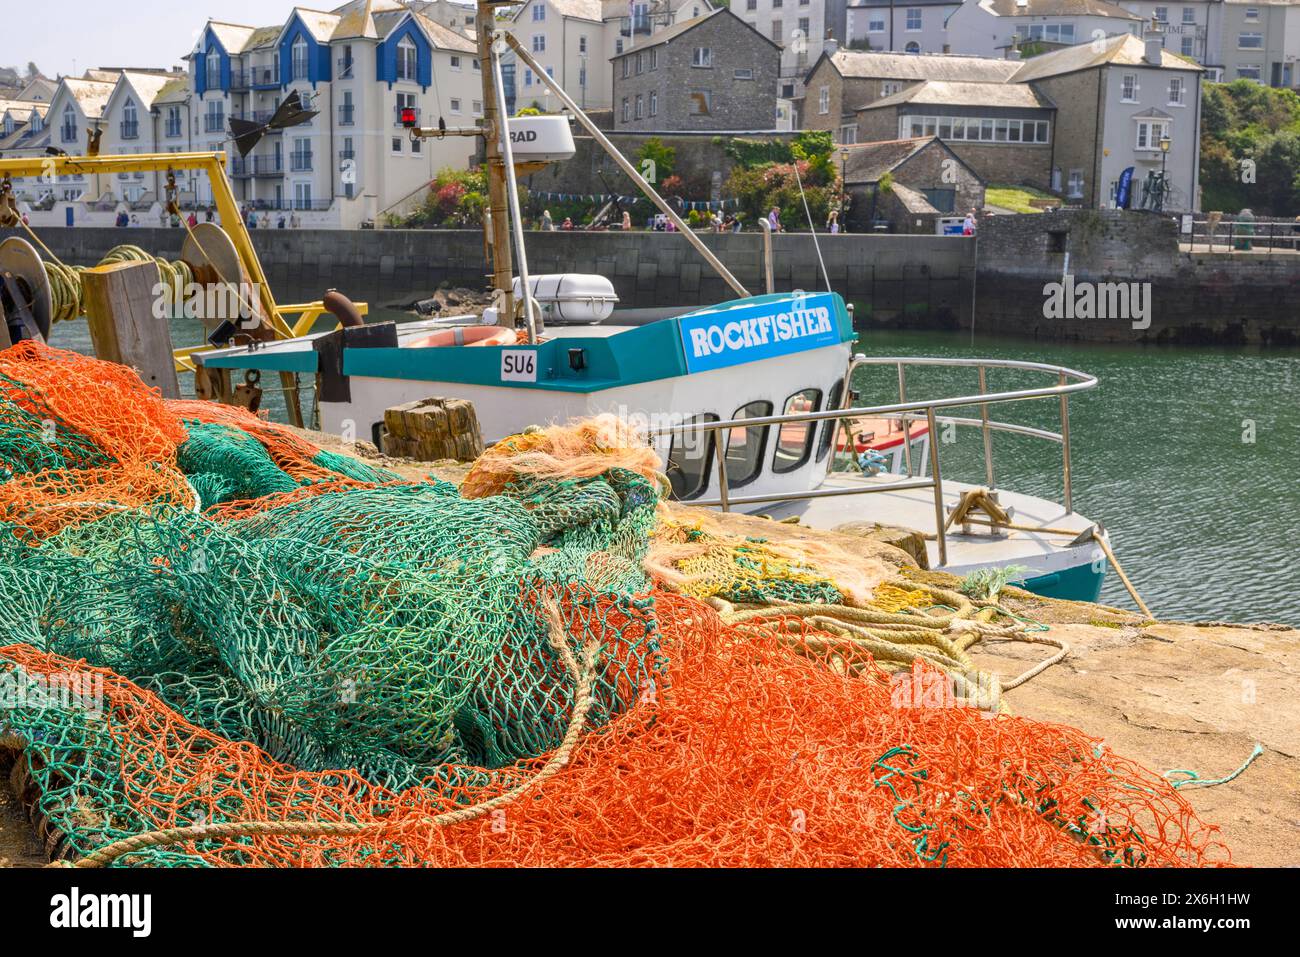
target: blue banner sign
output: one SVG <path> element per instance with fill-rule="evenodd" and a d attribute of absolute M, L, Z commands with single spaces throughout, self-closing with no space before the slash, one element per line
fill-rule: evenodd
<path fill-rule="evenodd" d="M 837 297 L 829 292 L 800 296 L 744 300 L 732 306 L 682 316 L 678 320 L 688 370 L 693 373 L 721 368 L 838 344 L 841 340 L 837 317 Z"/>
<path fill-rule="evenodd" d="M 1121 174 L 1117 189 L 1116 204 L 1117 209 L 1127 209 L 1131 208 L 1132 190 L 1132 182 L 1135 171 L 1135 167 L 1127 167 Z"/>

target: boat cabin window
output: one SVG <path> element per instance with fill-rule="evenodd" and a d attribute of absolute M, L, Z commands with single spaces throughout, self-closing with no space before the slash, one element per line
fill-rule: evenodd
<path fill-rule="evenodd" d="M 804 465 L 811 454 L 817 424 L 805 422 L 782 425 L 779 429 L 773 466 L 774 473 L 782 474 L 794 471 Z M 786 400 L 783 414 L 790 415 L 819 411 L 822 394 L 818 389 L 807 389 L 793 395 Z"/>
<path fill-rule="evenodd" d="M 822 432 L 818 447 L 816 458 L 818 462 L 822 461 L 830 450 L 839 422 L 835 420 L 826 420 L 822 426 Z M 840 380 L 832 388 L 827 406 L 828 410 L 839 408 L 842 402 L 844 391 L 844 381 Z"/>
<path fill-rule="evenodd" d="M 715 453 L 716 431 L 696 430 L 684 430 L 674 434 L 668 460 L 667 472 L 674 498 L 681 500 L 697 499 L 705 490 L 709 481 L 711 466 Z M 684 421 L 683 425 L 698 422 L 718 422 L 718 415 L 703 414 L 694 416 Z"/>
<path fill-rule="evenodd" d="M 728 488 L 735 489 L 756 479 L 760 473 L 770 426 L 736 427 L 728 431 L 726 453 Z M 731 417 L 736 420 L 770 416 L 774 413 L 772 403 L 765 401 L 754 401 L 738 409 Z"/>

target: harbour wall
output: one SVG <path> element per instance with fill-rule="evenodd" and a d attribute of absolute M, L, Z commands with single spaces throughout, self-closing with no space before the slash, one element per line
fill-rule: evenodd
<path fill-rule="evenodd" d="M 1127 343 L 1155 342 L 1295 345 L 1300 342 L 1300 254 L 1291 249 L 1203 252 L 1189 252 L 1173 219 L 1127 212 L 1066 211 L 1036 215 L 991 217 L 981 223 L 979 239 L 900 235 L 822 235 L 816 245 L 807 233 L 774 236 L 774 273 L 777 290 L 825 288 L 818 248 L 832 287 L 855 305 L 855 318 L 861 327 L 967 330 L 1042 338 Z M 276 297 L 283 302 L 317 298 L 329 287 L 379 308 L 426 297 L 442 284 L 482 289 L 488 271 L 479 230 L 277 230 L 250 232 Z M 734 297 L 729 287 L 681 237 L 670 233 L 616 232 L 528 232 L 526 240 L 532 273 L 595 272 L 612 279 L 624 309 L 707 305 Z M 44 228 L 39 235 L 60 259 L 71 264 L 94 264 L 115 244 L 131 243 L 168 258 L 178 257 L 184 231 L 158 228 Z M 1149 308 L 1147 328 L 1139 315 L 1088 316 L 1077 309 L 1058 316 L 1045 309 L 1048 285 L 1059 282 L 1068 270 L 1075 284 L 1138 284 L 1134 291 Z M 762 239 L 758 233 L 702 235 L 704 242 L 752 293 L 764 290 Z"/>

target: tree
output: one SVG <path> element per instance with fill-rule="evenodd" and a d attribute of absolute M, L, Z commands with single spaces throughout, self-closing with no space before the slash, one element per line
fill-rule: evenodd
<path fill-rule="evenodd" d="M 665 145 L 659 137 L 649 137 L 637 152 L 638 168 L 647 181 L 652 185 L 662 183 L 672 177 L 675 169 L 676 149 Z"/>
<path fill-rule="evenodd" d="M 27 78 L 30 80 L 35 79 L 42 76 L 41 72 L 34 61 L 29 61 L 27 65 Z"/>

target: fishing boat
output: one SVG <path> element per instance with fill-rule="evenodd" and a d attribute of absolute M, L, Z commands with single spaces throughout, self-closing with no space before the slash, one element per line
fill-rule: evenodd
<path fill-rule="evenodd" d="M 1097 599 L 1111 553 L 1104 528 L 1073 511 L 1068 404 L 1072 395 L 1096 387 L 1095 378 L 1060 366 L 984 359 L 942 360 L 861 355 L 850 308 L 834 290 L 775 292 L 767 233 L 768 289 L 757 296 L 746 289 L 516 39 L 483 29 L 478 36 L 485 109 L 481 124 L 461 129 L 418 127 L 414 110 L 402 117 L 411 137 L 483 136 L 489 175 L 489 212 L 485 224 L 492 253 L 494 303 L 476 315 L 366 324 L 363 310 L 337 310 L 325 302 L 284 308 L 271 297 L 217 157 L 167 155 L 156 168 L 204 168 L 212 178 L 223 222 L 196 244 L 219 276 L 249 278 L 263 289 L 253 336 L 229 326 L 206 347 L 177 351 L 177 369 L 196 372 L 196 386 L 241 370 L 280 374 L 293 424 L 304 424 L 295 384 L 302 375 L 316 379 L 315 425 L 327 433 L 379 443 L 386 409 L 435 396 L 472 401 L 485 444 L 532 426 L 609 413 L 641 424 L 661 457 L 674 499 L 691 504 L 760 514 L 822 528 L 889 526 L 913 529 L 926 536 L 925 565 L 958 575 L 991 568 L 1043 595 L 1082 600 Z M 599 276 L 530 276 L 515 173 L 573 156 L 571 121 L 580 123 L 737 294 L 735 299 L 641 324 L 620 323 L 610 280 Z M 1065 483 L 1060 504 L 996 486 L 992 437 L 1001 431 L 1061 444 Z M 557 95 L 568 114 L 509 118 L 499 71 L 507 47 Z M 939 425 L 982 431 L 987 482 L 976 486 L 944 478 Z M 920 400 L 907 397 L 907 370 L 918 365 L 972 370 L 979 378 L 978 392 Z M 1060 432 L 994 420 L 990 410 L 1028 399 L 1060 405 Z M 897 370 L 898 396 L 859 396 L 855 374 L 871 366 Z M 1044 374 L 1043 387 L 996 393 L 987 389 L 987 373 L 996 368 Z M 144 168 L 154 157 L 100 158 L 103 168 Z M 331 331 L 311 331 L 328 309 L 346 320 Z M 961 408 L 977 409 L 979 418 L 954 417 Z"/>

